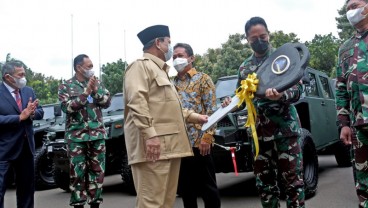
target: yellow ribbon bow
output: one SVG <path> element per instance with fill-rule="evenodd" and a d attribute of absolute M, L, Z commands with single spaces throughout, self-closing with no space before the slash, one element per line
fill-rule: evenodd
<path fill-rule="evenodd" d="M 241 85 L 236 91 L 236 96 L 239 97 L 238 107 L 242 105 L 245 101 L 246 105 L 248 114 L 247 121 L 245 125 L 245 127 L 251 127 L 253 139 L 255 147 L 255 159 L 257 158 L 259 151 L 259 147 L 257 134 L 255 126 L 255 122 L 257 115 L 256 110 L 253 104 L 252 99 L 254 98 L 254 94 L 257 90 L 257 88 L 259 81 L 257 78 L 257 74 L 255 73 L 251 73 L 253 74 L 248 74 L 248 77 L 244 80 L 241 81 Z"/>

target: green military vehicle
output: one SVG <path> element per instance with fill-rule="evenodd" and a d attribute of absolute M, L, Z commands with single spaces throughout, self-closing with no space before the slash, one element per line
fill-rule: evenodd
<path fill-rule="evenodd" d="M 53 125 L 60 117 L 54 114 L 54 109 L 57 104 L 49 104 L 42 106 L 44 113 L 43 119 L 39 120 L 34 120 L 33 123 L 34 132 L 35 150 L 34 162 L 35 166 L 35 181 L 36 189 L 47 189 L 55 187 L 53 176 L 53 161 L 48 157 L 47 157 L 45 144 L 46 140 L 46 135 L 49 127 Z M 12 185 L 14 182 L 14 176 L 11 172 L 8 176 L 8 185 Z"/>
<path fill-rule="evenodd" d="M 106 167 L 105 175 L 121 174 L 124 184 L 129 192 L 134 192 L 134 185 L 130 167 L 128 165 L 123 128 L 124 122 L 124 118 L 123 113 L 124 107 L 123 94 L 121 93 L 113 95 L 110 107 L 102 110 L 105 127 L 108 133 L 108 138 L 106 141 Z M 48 157 L 53 159 L 54 163 L 53 172 L 53 177 L 57 186 L 58 187 L 69 192 L 69 162 L 67 154 L 66 144 L 64 140 L 65 126 L 65 119 L 64 119 L 50 128 L 49 127 L 47 146 Z M 61 112 L 60 107 L 57 111 Z"/>
<path fill-rule="evenodd" d="M 45 146 L 47 130 L 62 118 L 60 115 L 55 114 L 55 108 L 57 104 L 50 104 L 42 106 L 44 113 L 43 120 L 33 120 L 34 133 L 35 147 L 36 152 L 35 157 L 35 183 L 37 189 L 46 189 L 55 187 L 53 176 L 53 161 L 47 156 L 46 145 Z"/>
<path fill-rule="evenodd" d="M 307 197 L 313 196 L 316 192 L 318 183 L 318 160 L 317 153 L 325 152 L 326 150 L 333 151 L 338 165 L 344 167 L 351 166 L 350 151 L 350 147 L 346 146 L 340 141 L 339 136 L 338 128 L 336 124 L 336 112 L 335 107 L 334 82 L 325 74 L 311 68 L 307 68 L 303 81 L 304 92 L 299 101 L 293 105 L 295 105 L 299 115 L 302 126 L 302 148 L 304 159 L 304 174 L 305 188 Z M 247 111 L 245 109 L 237 112 L 230 113 L 217 123 L 217 129 L 215 135 L 215 145 L 213 151 L 213 156 L 216 167 L 216 172 L 224 172 L 222 173 L 234 172 L 234 167 L 232 157 L 230 152 L 230 148 L 235 150 L 236 163 L 238 172 L 247 172 L 253 170 L 253 161 L 252 140 L 250 134 L 250 130 L 244 127 L 247 117 Z M 236 88 L 237 80 L 237 75 L 220 78 L 216 84 L 216 94 L 219 107 L 223 98 L 229 96 L 233 96 Z"/>

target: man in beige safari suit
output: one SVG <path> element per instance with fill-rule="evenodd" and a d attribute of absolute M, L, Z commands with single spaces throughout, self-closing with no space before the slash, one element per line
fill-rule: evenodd
<path fill-rule="evenodd" d="M 193 155 L 186 130 L 185 122 L 198 123 L 202 123 L 207 122 L 207 116 L 195 113 L 193 111 L 183 110 L 177 93 L 175 88 L 170 81 L 168 75 L 169 67 L 165 62 L 172 58 L 173 50 L 170 44 L 170 37 L 169 28 L 164 25 L 155 25 L 145 29 L 138 34 L 138 37 L 144 46 L 143 49 L 144 52 L 143 57 L 130 64 L 125 73 L 124 86 L 124 97 L 126 105 L 125 112 L 125 123 L 124 128 L 129 164 L 131 165 L 135 187 L 137 192 L 136 208 L 172 208 L 175 201 L 181 158 Z"/>

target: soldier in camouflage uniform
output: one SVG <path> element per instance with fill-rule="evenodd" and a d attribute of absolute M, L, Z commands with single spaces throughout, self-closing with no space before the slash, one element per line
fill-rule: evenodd
<path fill-rule="evenodd" d="M 111 102 L 110 94 L 95 76 L 92 69 L 93 65 L 88 56 L 81 54 L 74 59 L 74 64 L 75 76 L 59 86 L 58 94 L 62 109 L 66 114 L 65 140 L 67 141 L 68 154 L 70 161 L 70 184 L 71 196 L 70 205 L 78 208 L 82 208 L 86 203 L 90 204 L 92 208 L 97 208 L 102 201 L 102 187 L 104 178 L 105 166 L 105 141 L 107 134 L 104 127 L 101 109 L 109 107 Z"/>
<path fill-rule="evenodd" d="M 367 0 L 348 0 L 346 3 L 347 17 L 351 25 L 355 27 L 356 32 L 353 36 L 343 43 L 338 52 L 338 62 L 336 72 L 337 77 L 336 88 L 336 103 L 338 123 L 341 130 L 340 139 L 346 144 L 353 144 L 354 148 L 356 177 L 356 189 L 359 200 L 359 207 L 368 207 L 368 120 L 368 84 L 367 77 L 368 67 L 367 63 L 368 27 L 368 19 L 365 15 L 368 13 Z M 350 127 L 351 125 L 356 131 L 357 142 L 354 142 L 354 133 Z"/>
<path fill-rule="evenodd" d="M 261 198 L 262 206 L 269 208 L 280 207 L 279 198 L 280 194 L 280 190 L 278 186 L 278 173 L 280 176 L 281 182 L 285 184 L 286 189 L 285 191 L 288 208 L 305 207 L 304 202 L 304 191 L 302 155 L 300 140 L 300 121 L 296 109 L 292 103 L 298 101 L 303 88 L 299 83 L 288 90 L 280 93 L 271 88 L 266 90 L 265 98 L 256 98 L 252 101 L 257 110 L 257 121 L 256 125 L 259 144 L 259 154 L 254 164 L 254 173 L 256 177 L 256 184 Z M 238 74 L 238 88 L 242 79 L 246 79 L 249 73 L 257 73 L 259 67 L 275 50 L 269 45 L 269 35 L 266 23 L 261 17 L 253 17 L 245 24 L 245 32 L 248 40 L 254 53 L 241 64 Z"/>

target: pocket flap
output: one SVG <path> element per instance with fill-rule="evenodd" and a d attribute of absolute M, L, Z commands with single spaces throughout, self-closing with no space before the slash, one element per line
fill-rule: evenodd
<path fill-rule="evenodd" d="M 155 79 L 158 86 L 162 86 L 171 85 L 171 83 L 168 79 L 161 77 L 156 77 Z"/>
<path fill-rule="evenodd" d="M 159 136 L 173 134 L 179 133 L 179 128 L 177 124 L 166 124 L 168 125 L 164 125 L 154 126 L 155 130 L 158 135 Z"/>

